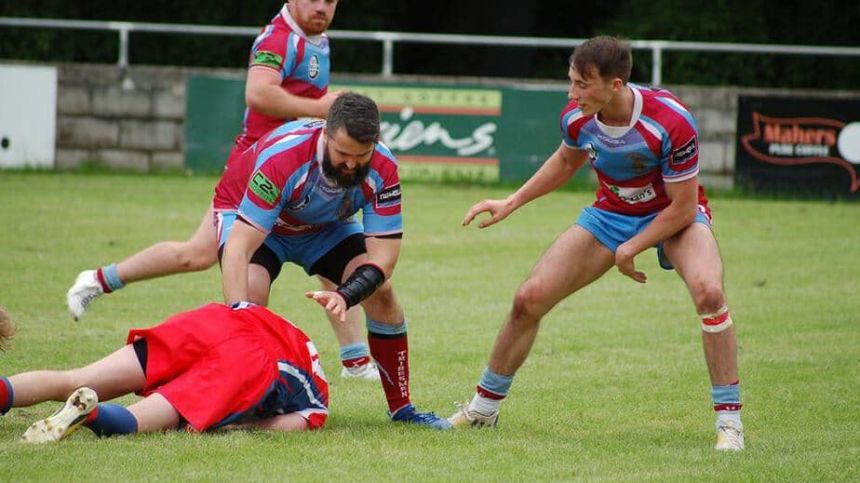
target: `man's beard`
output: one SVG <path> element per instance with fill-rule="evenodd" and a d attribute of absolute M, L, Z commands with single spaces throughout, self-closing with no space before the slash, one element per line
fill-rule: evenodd
<path fill-rule="evenodd" d="M 333 166 L 328 152 L 324 152 L 322 163 L 323 172 L 327 178 L 334 181 L 340 187 L 347 189 L 357 186 L 366 178 L 370 170 L 370 163 L 358 167 L 351 173 L 346 173 L 342 172 Z"/>

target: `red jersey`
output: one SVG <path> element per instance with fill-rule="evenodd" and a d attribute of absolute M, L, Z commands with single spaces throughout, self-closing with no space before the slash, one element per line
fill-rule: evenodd
<path fill-rule="evenodd" d="M 293 324 L 261 306 L 251 305 L 239 308 L 232 308 L 222 304 L 212 303 L 197 309 L 175 315 L 157 326 L 147 329 L 132 329 L 128 336 L 128 344 L 139 338 L 146 339 L 148 355 L 145 386 L 139 393 L 144 396 L 157 392 L 166 398 L 193 430 L 204 431 L 228 424 L 292 413 L 300 414 L 307 420 L 310 428 L 323 426 L 328 414 L 328 385 L 321 367 L 317 351 L 310 339 Z"/>

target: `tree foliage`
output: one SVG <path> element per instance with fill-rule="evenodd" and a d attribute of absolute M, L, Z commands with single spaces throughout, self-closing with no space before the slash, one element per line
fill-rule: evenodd
<path fill-rule="evenodd" d="M 584 38 L 605 33 L 635 39 L 813 45 L 860 46 L 860 30 L 855 25 L 860 16 L 860 2 L 853 0 L 814 2 L 791 0 L 693 0 L 625 0 L 605 2 L 577 2 L 550 0 L 538 2 L 475 0 L 471 1 L 395 2 L 379 0 L 341 0 L 332 29 Z M 666 51 L 663 55 L 663 81 L 670 84 L 732 85 L 856 89 L 860 73 L 860 58 L 850 57 L 710 53 Z M 32 0 L 0 3 L 0 16 L 204 24 L 259 27 L 267 23 L 283 3 L 276 1 L 256 2 L 253 8 L 237 0 L 153 0 L 146 2 Z M 395 46 L 394 68 L 396 73 L 566 79 L 568 49 L 476 47 L 450 45 L 401 43 Z M 116 62 L 118 51 L 117 33 L 90 31 L 0 27 L 0 58 L 46 61 Z M 236 67 L 245 66 L 251 39 L 246 37 L 173 34 L 131 33 L 130 63 Z M 381 46 L 376 42 L 334 41 L 333 70 L 337 72 L 380 72 L 382 63 Z M 648 51 L 635 51 L 634 81 L 650 82 L 651 57 Z"/>

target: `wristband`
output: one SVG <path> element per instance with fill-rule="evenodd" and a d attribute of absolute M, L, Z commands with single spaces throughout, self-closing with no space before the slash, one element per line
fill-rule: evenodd
<path fill-rule="evenodd" d="M 355 306 L 368 297 L 380 286 L 384 283 L 385 279 L 384 271 L 374 264 L 367 263 L 360 266 L 349 276 L 347 280 L 336 289 L 336 292 L 342 296 L 345 300 L 348 308 Z"/>

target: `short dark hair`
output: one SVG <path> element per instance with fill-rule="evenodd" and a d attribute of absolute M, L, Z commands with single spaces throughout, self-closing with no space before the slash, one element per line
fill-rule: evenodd
<path fill-rule="evenodd" d="M 604 80 L 610 80 L 617 77 L 625 83 L 629 81 L 632 69 L 632 59 L 631 46 L 625 39 L 605 35 L 592 38 L 577 47 L 569 58 L 569 64 L 583 77 L 590 77 L 592 67 L 596 70 L 596 74 Z"/>
<path fill-rule="evenodd" d="M 374 143 L 379 140 L 380 132 L 380 121 L 379 111 L 376 103 L 368 97 L 354 92 L 345 92 L 337 97 L 330 107 L 327 117 L 327 133 L 331 136 L 341 128 L 345 128 L 348 135 L 360 143 Z"/>

